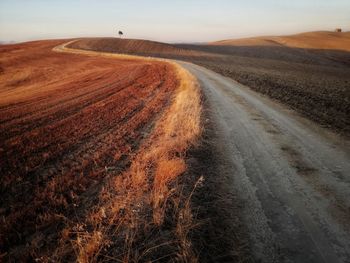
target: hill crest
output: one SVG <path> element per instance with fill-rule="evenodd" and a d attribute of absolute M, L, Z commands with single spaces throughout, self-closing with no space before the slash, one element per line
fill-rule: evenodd
<path fill-rule="evenodd" d="M 342 33 L 326 31 L 318 31 L 314 32 L 309 32 L 292 35 L 284 36 L 267 36 L 247 38 L 237 39 L 230 39 L 212 42 L 208 43 L 209 45 L 220 46 L 284 46 L 294 48 L 321 49 L 328 49 L 337 50 L 350 51 L 350 32 L 342 32 Z"/>

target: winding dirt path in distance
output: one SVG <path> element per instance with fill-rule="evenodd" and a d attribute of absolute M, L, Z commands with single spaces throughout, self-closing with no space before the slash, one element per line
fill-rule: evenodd
<path fill-rule="evenodd" d="M 248 230 L 248 237 L 254 259 L 258 262 L 350 262 L 350 152 L 349 143 L 305 120 L 286 108 L 254 92 L 230 79 L 199 66 L 183 62 L 182 65 L 198 78 L 210 106 L 209 117 L 216 127 L 215 145 L 219 148 L 221 153 L 217 158 L 220 169 L 219 174 L 230 174 L 234 182 L 232 186 L 242 201 L 240 214 Z"/>

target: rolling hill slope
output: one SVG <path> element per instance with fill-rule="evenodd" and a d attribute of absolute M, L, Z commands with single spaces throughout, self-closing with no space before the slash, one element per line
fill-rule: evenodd
<path fill-rule="evenodd" d="M 324 31 L 319 31 L 317 32 L 310 32 L 287 36 L 268 36 L 258 37 L 239 39 L 232 39 L 213 42 L 209 43 L 211 45 L 238 46 L 281 46 L 294 48 L 317 49 L 326 49 L 337 50 L 350 51 L 350 32 L 346 32 L 340 33 Z"/>
<path fill-rule="evenodd" d="M 80 39 L 70 45 L 69 47 L 78 49 L 99 51 L 115 53 L 134 54 L 146 56 L 165 57 L 173 58 L 177 56 L 183 56 L 187 57 L 209 55 L 202 52 L 184 48 L 169 44 L 147 40 L 131 39 L 105 38 L 86 38 L 84 39 Z"/>

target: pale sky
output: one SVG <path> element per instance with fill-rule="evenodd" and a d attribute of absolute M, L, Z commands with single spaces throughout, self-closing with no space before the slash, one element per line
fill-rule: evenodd
<path fill-rule="evenodd" d="M 104 36 L 115 36 L 118 30 L 122 30 L 127 38 L 141 38 L 169 42 L 198 42 L 263 35 L 281 35 L 301 32 L 323 30 L 334 30 L 337 26 L 350 31 L 350 0 L 208 0 L 176 0 L 170 1 L 162 0 L 61 0 L 0 0 L 0 41 L 24 41 L 38 39 Z"/>

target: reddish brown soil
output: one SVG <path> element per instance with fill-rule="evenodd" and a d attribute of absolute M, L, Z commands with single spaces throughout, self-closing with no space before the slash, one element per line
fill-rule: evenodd
<path fill-rule="evenodd" d="M 1 46 L 0 73 L 0 169 L 1 176 L 0 195 L 1 236 L 0 241 L 1 253 L 7 260 L 20 261 L 39 258 L 50 253 L 57 245 L 65 222 L 77 221 L 87 213 L 96 200 L 101 185 L 111 172 L 121 171 L 129 165 L 129 159 L 138 147 L 140 141 L 146 136 L 159 112 L 163 110 L 177 85 L 174 69 L 170 65 L 160 62 L 121 60 L 51 52 L 51 49 L 63 41 L 41 41 L 21 44 Z"/>

